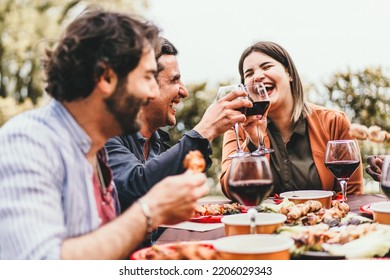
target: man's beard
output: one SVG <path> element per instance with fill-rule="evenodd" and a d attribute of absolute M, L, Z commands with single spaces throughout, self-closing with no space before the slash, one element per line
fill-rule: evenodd
<path fill-rule="evenodd" d="M 130 134 L 135 132 L 140 129 L 140 124 L 137 119 L 137 116 L 140 108 L 143 104 L 143 100 L 134 96 L 134 95 L 127 91 L 126 86 L 126 79 L 122 79 L 118 84 L 114 93 L 110 97 L 105 100 L 106 107 L 112 115 L 122 129 L 122 134 Z"/>

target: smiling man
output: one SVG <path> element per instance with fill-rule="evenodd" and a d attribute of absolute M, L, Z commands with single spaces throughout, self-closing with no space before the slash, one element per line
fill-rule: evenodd
<path fill-rule="evenodd" d="M 47 78 L 47 91 L 53 99 L 48 105 L 16 116 L 0 129 L 0 259 L 122 259 L 143 240 L 146 233 L 163 224 L 175 224 L 191 217 L 196 205 L 196 200 L 208 192 L 205 175 L 188 173 L 167 178 L 160 182 L 136 203 L 120 215 L 115 186 L 109 169 L 106 164 L 106 154 L 103 146 L 109 138 L 122 133 L 132 133 L 140 128 L 137 118 L 139 108 L 159 95 L 155 76 L 157 69 L 154 50 L 158 37 L 158 28 L 154 25 L 137 18 L 114 12 L 106 12 L 96 8 L 85 11 L 72 22 L 53 51 L 48 51 L 45 66 Z"/>
<path fill-rule="evenodd" d="M 161 38 L 160 47 L 155 50 L 158 67 L 157 80 L 160 91 L 160 96 L 151 101 L 147 106 L 143 107 L 140 113 L 141 125 L 140 131 L 136 133 L 114 137 L 107 142 L 106 147 L 109 154 L 109 164 L 114 174 L 114 180 L 118 189 L 119 197 L 122 209 L 126 209 L 141 196 L 148 192 L 155 183 L 168 176 L 184 172 L 183 161 L 186 154 L 192 150 L 199 150 L 205 158 L 208 166 L 212 163 L 209 157 L 211 153 L 210 142 L 217 136 L 223 133 L 230 128 L 237 122 L 245 121 L 245 116 L 235 109 L 251 106 L 251 101 L 241 99 L 233 100 L 239 95 L 244 93 L 235 93 L 211 105 L 205 113 L 201 121 L 190 131 L 184 134 L 177 144 L 171 147 L 166 142 L 170 140 L 169 135 L 158 128 L 176 125 L 176 108 L 183 98 L 187 97 L 189 93 L 183 84 L 176 57 L 178 53 L 177 49 L 166 38 Z"/>

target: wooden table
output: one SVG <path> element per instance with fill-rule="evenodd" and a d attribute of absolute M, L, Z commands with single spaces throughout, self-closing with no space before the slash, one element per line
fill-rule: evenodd
<path fill-rule="evenodd" d="M 223 224 L 220 224 L 220 227 L 212 230 L 200 232 L 198 231 L 192 231 L 184 229 L 167 228 L 158 239 L 156 243 L 161 244 L 182 241 L 208 240 L 214 240 L 225 236 Z M 378 202 L 387 200 L 385 196 L 381 194 L 365 194 L 363 195 L 348 195 L 348 200 L 347 202 L 350 207 L 350 211 L 356 213 L 360 214 L 366 217 L 372 218 L 372 216 L 368 214 L 360 212 L 360 207 L 369 203 Z"/>

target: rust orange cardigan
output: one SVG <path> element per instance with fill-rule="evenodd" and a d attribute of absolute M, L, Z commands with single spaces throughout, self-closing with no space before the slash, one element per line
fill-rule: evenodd
<path fill-rule="evenodd" d="M 344 112 L 334 110 L 311 104 L 312 113 L 306 117 L 308 125 L 308 130 L 313 159 L 321 180 L 323 190 L 333 190 L 338 183 L 334 176 L 324 165 L 324 160 L 326 147 L 328 140 L 349 139 L 353 139 L 348 135 L 350 123 Z M 232 129 L 224 133 L 222 157 L 222 168 L 220 178 L 221 187 L 223 192 L 227 197 L 231 198 L 227 188 L 228 184 L 228 178 L 231 161 L 227 155 L 234 153 L 236 146 L 234 132 Z M 361 194 L 363 186 L 363 170 L 361 163 L 348 182 L 347 194 Z M 239 134 L 241 143 L 246 140 L 245 132 L 240 128 Z M 266 146 L 269 147 L 271 142 L 266 134 L 265 141 Z"/>

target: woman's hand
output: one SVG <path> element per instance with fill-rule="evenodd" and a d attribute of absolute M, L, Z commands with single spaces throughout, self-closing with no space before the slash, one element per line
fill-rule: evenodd
<path fill-rule="evenodd" d="M 383 163 L 384 157 L 385 156 L 376 156 L 372 155 L 367 157 L 367 163 L 370 164 L 366 167 L 366 171 L 375 181 L 380 182 L 381 180 L 381 171 Z"/>
<path fill-rule="evenodd" d="M 246 133 L 247 136 L 250 141 L 257 147 L 259 146 L 259 137 L 263 137 L 264 134 L 265 136 L 267 124 L 267 120 L 266 116 L 259 115 L 255 115 L 253 116 L 248 116 L 245 122 L 241 124 L 242 127 Z"/>

